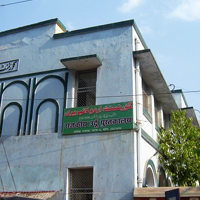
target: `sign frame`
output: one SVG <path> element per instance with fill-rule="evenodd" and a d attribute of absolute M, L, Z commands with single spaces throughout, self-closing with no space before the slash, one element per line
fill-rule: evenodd
<path fill-rule="evenodd" d="M 67 108 L 64 110 L 63 125 L 63 130 L 62 135 L 80 134 L 87 133 L 107 132 L 114 131 L 129 130 L 133 130 L 134 126 L 133 117 L 133 104 L 132 100 L 127 102 L 123 102 L 108 104 L 90 106 L 82 107 L 71 108 Z"/>
<path fill-rule="evenodd" d="M 19 59 L 15 59 L 17 60 L 13 60 L 0 63 L 0 74 L 2 74 L 12 72 L 18 71 Z"/>

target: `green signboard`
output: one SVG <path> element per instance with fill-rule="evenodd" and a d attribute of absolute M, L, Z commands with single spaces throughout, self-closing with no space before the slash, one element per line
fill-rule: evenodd
<path fill-rule="evenodd" d="M 132 102 L 125 102 L 121 103 L 109 104 L 102 105 L 90 106 L 65 109 L 64 113 L 63 128 L 63 134 L 70 134 L 89 133 L 96 132 L 113 131 L 122 130 L 133 129 L 133 107 Z"/>

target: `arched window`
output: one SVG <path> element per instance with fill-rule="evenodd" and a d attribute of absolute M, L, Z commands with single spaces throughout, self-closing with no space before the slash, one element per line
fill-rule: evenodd
<path fill-rule="evenodd" d="M 149 187 L 155 187 L 155 184 L 153 172 L 152 168 L 149 166 L 148 166 L 146 174 L 146 186 Z"/>
<path fill-rule="evenodd" d="M 11 102 L 13 103 L 10 103 L 3 109 L 2 114 L 1 124 L 0 127 L 1 133 L 0 135 L 3 136 L 16 136 L 20 135 L 20 130 L 22 115 L 22 108 L 20 104 L 16 102 Z"/>
<path fill-rule="evenodd" d="M 58 130 L 58 121 L 59 107 L 57 101 L 53 99 L 44 99 L 38 106 L 36 112 L 36 118 L 35 129 L 34 134 L 40 134 L 57 132 Z"/>
<path fill-rule="evenodd" d="M 160 166 L 159 175 L 159 187 L 166 187 L 167 185 L 167 181 L 164 169 L 161 167 Z"/>
<path fill-rule="evenodd" d="M 144 186 L 147 187 L 156 187 L 157 185 L 156 172 L 154 164 L 152 160 L 148 160 L 146 164 L 145 177 L 144 182 Z"/>

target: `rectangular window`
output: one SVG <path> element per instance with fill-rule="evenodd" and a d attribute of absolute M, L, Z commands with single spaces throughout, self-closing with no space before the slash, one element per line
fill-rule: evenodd
<path fill-rule="evenodd" d="M 152 116 L 151 109 L 152 108 L 151 105 L 151 101 L 150 90 L 148 86 L 143 79 L 142 83 L 143 93 L 143 108 L 148 112 L 150 116 Z"/>
<path fill-rule="evenodd" d="M 169 114 L 164 113 L 164 126 L 165 128 L 169 128 L 170 116 Z"/>
<path fill-rule="evenodd" d="M 95 105 L 96 101 L 96 82 L 97 72 L 96 70 L 94 71 L 88 71 L 78 72 L 77 75 L 76 93 L 76 106 L 78 107 Z"/>
<path fill-rule="evenodd" d="M 93 198 L 93 168 L 81 168 L 83 169 L 77 168 L 79 169 L 70 169 L 69 180 L 69 199 L 72 200 L 92 200 Z"/>

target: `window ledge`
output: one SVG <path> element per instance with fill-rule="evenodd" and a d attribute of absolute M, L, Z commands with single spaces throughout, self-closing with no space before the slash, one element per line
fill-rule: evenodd
<path fill-rule="evenodd" d="M 155 123 L 155 128 L 157 132 L 160 132 L 161 130 L 160 126 L 156 124 Z"/>
<path fill-rule="evenodd" d="M 150 123 L 152 123 L 152 117 L 151 116 L 145 108 L 143 108 L 143 113 L 146 118 L 147 118 Z"/>
<path fill-rule="evenodd" d="M 60 60 L 60 61 L 67 69 L 71 70 L 75 70 L 79 71 L 84 70 L 96 69 L 98 67 L 102 65 L 102 62 L 99 57 L 95 54 L 91 55 L 89 55 L 77 57 L 65 58 Z"/>

